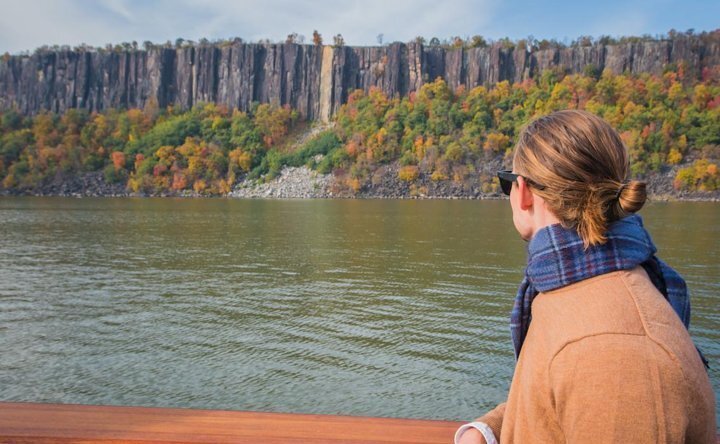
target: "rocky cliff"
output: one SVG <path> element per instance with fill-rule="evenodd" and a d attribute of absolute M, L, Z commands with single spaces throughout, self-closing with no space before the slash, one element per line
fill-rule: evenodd
<path fill-rule="evenodd" d="M 691 76 L 700 76 L 703 68 L 720 65 L 720 35 L 714 33 L 702 38 L 685 36 L 679 39 L 534 50 L 503 46 L 500 42 L 481 48 L 455 49 L 398 43 L 380 47 L 323 47 L 310 45 L 225 43 L 178 48 L 156 47 L 145 50 L 102 51 L 98 50 L 57 51 L 40 50 L 31 55 L 4 56 L 0 62 L 0 109 L 14 108 L 30 115 L 41 110 L 61 112 L 69 108 L 83 108 L 94 111 L 110 108 L 143 108 L 150 102 L 162 107 L 172 105 L 187 108 L 198 102 L 215 102 L 246 111 L 252 102 L 288 104 L 310 119 L 326 119 L 333 114 L 353 90 L 378 87 L 390 97 L 403 96 L 438 77 L 444 78 L 452 88 L 491 85 L 503 80 L 518 82 L 537 76 L 546 68 L 556 68 L 572 73 L 583 72 L 589 64 L 600 70 L 607 68 L 616 73 L 661 73 L 667 64 L 685 62 Z"/>

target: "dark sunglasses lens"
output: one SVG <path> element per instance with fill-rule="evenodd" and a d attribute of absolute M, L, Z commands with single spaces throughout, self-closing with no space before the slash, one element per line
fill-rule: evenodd
<path fill-rule="evenodd" d="M 512 181 L 503 178 L 499 178 L 501 188 L 504 194 L 508 195 L 509 196 L 512 189 Z"/>

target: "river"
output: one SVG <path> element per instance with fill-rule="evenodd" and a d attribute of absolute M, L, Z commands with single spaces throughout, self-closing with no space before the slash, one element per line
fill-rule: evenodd
<path fill-rule="evenodd" d="M 514 364 L 507 319 L 525 262 L 525 243 L 514 233 L 508 201 L 306 200 L 277 200 L 3 197 L 0 206 L 0 400 L 66 403 L 153 406 L 471 420 L 505 398 Z M 652 203 L 640 212 L 664 259 L 685 276 L 692 294 L 693 312 L 691 334 L 711 361 L 711 379 L 717 396 L 720 385 L 720 206 L 715 203 Z"/>

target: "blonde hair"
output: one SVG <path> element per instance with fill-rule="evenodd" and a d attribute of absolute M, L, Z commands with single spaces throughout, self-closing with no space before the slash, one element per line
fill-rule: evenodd
<path fill-rule="evenodd" d="M 627 151 L 618 134 L 609 124 L 599 117 L 585 111 L 575 110 L 564 110 L 536 119 L 523 128 L 516 144 L 513 162 L 515 172 L 542 186 L 530 186 L 533 192 L 543 198 L 551 212 L 560 219 L 563 226 L 576 229 L 586 247 L 606 243 L 606 234 L 609 224 L 641 209 L 646 200 L 646 186 L 644 182 L 633 180 L 628 181 L 629 164 Z"/>

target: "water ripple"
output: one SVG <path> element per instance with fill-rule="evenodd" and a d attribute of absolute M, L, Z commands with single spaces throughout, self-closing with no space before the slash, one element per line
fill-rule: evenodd
<path fill-rule="evenodd" d="M 0 400 L 139 405 L 454 419 L 473 418 L 505 398 L 514 363 L 506 320 L 522 273 L 525 246 L 512 230 L 505 202 L 307 201 L 303 202 L 125 199 L 4 199 L 0 199 L 0 345 Z M 678 211 L 701 224 L 692 230 L 654 225 L 654 240 L 664 246 L 662 258 L 682 270 L 694 295 L 692 334 L 711 359 L 720 360 L 720 315 L 716 302 L 720 270 L 716 259 L 703 251 L 718 251 L 718 237 L 702 233 L 719 225 L 714 207 L 708 214 L 691 205 Z M 718 366 L 710 374 L 717 388 Z"/>

